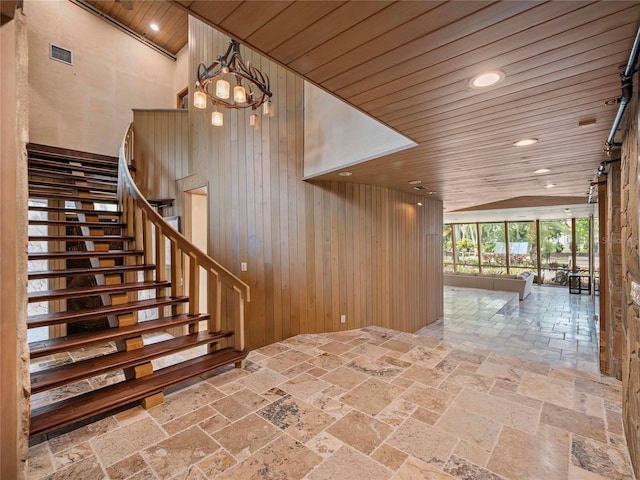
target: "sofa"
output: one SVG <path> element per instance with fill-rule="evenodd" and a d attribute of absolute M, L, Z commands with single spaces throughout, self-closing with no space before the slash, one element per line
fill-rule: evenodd
<path fill-rule="evenodd" d="M 531 293 L 534 277 L 531 272 L 523 272 L 517 275 L 483 274 L 451 273 L 444 273 L 444 285 L 449 286 L 500 291 L 517 292 L 521 301 Z"/>

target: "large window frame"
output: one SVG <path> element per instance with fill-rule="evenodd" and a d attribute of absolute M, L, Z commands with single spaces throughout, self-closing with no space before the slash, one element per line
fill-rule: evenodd
<path fill-rule="evenodd" d="M 565 285 L 569 272 L 589 273 L 592 277 L 598 271 L 594 256 L 594 240 L 598 226 L 597 219 L 591 216 L 582 218 L 572 218 L 553 220 L 530 220 L 495 222 L 448 223 L 443 225 L 443 271 L 457 273 L 516 274 L 525 271 L 533 271 L 536 276 L 536 282 Z M 549 250 L 557 241 L 568 260 L 564 262 L 550 262 L 549 257 L 554 255 Z"/>

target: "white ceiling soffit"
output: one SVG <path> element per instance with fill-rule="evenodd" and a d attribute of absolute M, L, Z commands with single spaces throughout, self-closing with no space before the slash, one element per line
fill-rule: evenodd
<path fill-rule="evenodd" d="M 572 218 L 586 218 L 591 215 L 598 217 L 598 209 L 597 204 L 571 204 L 573 205 L 542 206 L 527 208 L 517 208 L 494 210 L 459 212 L 445 213 L 443 219 L 444 223 L 461 223 L 517 221 L 544 220 L 554 220 Z"/>
<path fill-rule="evenodd" d="M 318 175 L 338 170 L 386 155 L 404 150 L 418 145 L 408 138 L 330 94 L 305 81 L 304 86 L 304 178 L 308 179 Z"/>

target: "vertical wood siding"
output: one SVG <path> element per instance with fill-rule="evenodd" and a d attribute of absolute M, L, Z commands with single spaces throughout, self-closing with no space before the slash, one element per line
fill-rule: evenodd
<path fill-rule="evenodd" d="M 248 115 L 252 112 L 224 110 L 224 127 L 213 127 L 210 122 L 211 108 L 204 111 L 189 108 L 190 157 L 188 170 L 180 171 L 176 161 L 166 160 L 158 167 L 143 172 L 141 182 L 155 196 L 183 195 L 172 190 L 175 179 L 191 174 L 209 183 L 209 254 L 251 286 L 251 301 L 247 306 L 246 340 L 249 347 L 254 348 L 301 333 L 336 331 L 375 325 L 413 332 L 443 315 L 442 280 L 442 202 L 370 185 L 336 182 L 302 182 L 303 150 L 303 84 L 301 79 L 277 65 L 245 49 L 243 56 L 269 75 L 277 109 L 275 118 L 262 118 L 259 131 L 248 127 Z M 202 61 L 208 63 L 227 48 L 228 39 L 197 20 L 190 18 L 190 86 L 195 83 L 196 65 Z M 154 117 L 145 127 L 136 125 L 136 143 L 140 145 L 142 135 L 150 136 L 140 151 L 151 152 L 156 161 L 164 157 L 165 139 L 172 138 L 168 126 Z M 248 272 L 240 272 L 240 262 L 248 262 Z M 346 315 L 346 324 L 339 323 L 341 314 Z M 140 112 L 136 112 L 136 122 L 143 120 Z"/>

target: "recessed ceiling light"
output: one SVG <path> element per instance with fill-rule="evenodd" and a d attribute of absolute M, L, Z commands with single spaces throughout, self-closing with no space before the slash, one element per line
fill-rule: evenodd
<path fill-rule="evenodd" d="M 352 175 L 352 172 L 346 171 L 344 171 L 337 174 L 340 176 L 347 177 Z"/>
<path fill-rule="evenodd" d="M 422 202 L 417 202 L 417 206 L 422 206 L 423 205 Z"/>
<path fill-rule="evenodd" d="M 408 182 L 408 184 L 413 185 L 417 185 L 422 183 L 421 180 L 412 180 Z"/>
<path fill-rule="evenodd" d="M 473 88 L 484 88 L 489 87 L 495 85 L 503 80 L 505 76 L 504 72 L 500 71 L 490 71 L 474 76 L 469 82 L 469 86 Z"/>
<path fill-rule="evenodd" d="M 150 27 L 153 31 L 159 31 L 159 26 L 157 24 L 153 23 L 152 24 L 151 22 Z"/>
<path fill-rule="evenodd" d="M 548 173 L 551 171 L 549 168 L 542 168 L 535 171 L 534 172 L 535 174 L 539 174 Z"/>
<path fill-rule="evenodd" d="M 435 191 L 430 191 L 425 193 L 428 195 L 433 195 L 438 193 Z"/>
<path fill-rule="evenodd" d="M 565 213 L 570 213 L 571 211 L 571 209 L 570 208 L 566 208 L 564 209 Z"/>
<path fill-rule="evenodd" d="M 517 141 L 512 144 L 515 146 L 525 146 L 532 145 L 538 142 L 538 138 L 525 138 L 527 139 L 522 139 Z"/>
<path fill-rule="evenodd" d="M 547 188 L 552 188 L 556 186 L 556 184 L 551 183 L 549 184 L 548 184 L 544 187 Z"/>

